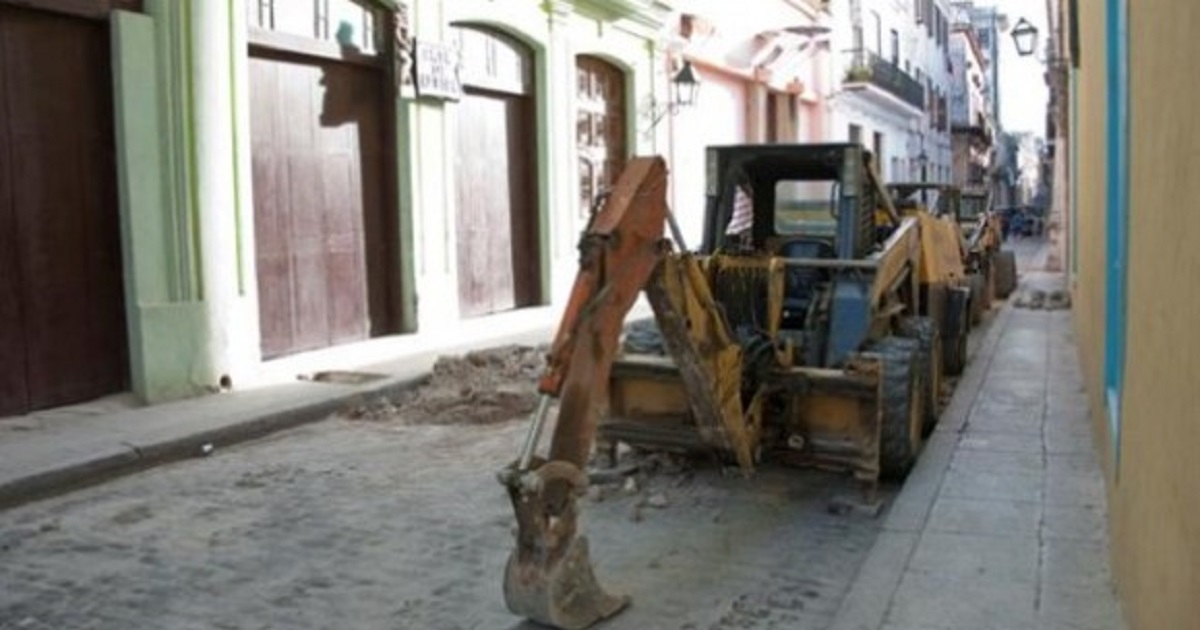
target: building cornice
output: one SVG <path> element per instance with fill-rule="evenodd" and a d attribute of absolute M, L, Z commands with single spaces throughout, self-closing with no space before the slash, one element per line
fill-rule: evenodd
<path fill-rule="evenodd" d="M 558 13 L 570 10 L 582 15 L 606 22 L 614 22 L 625 21 L 642 28 L 655 31 L 663 28 L 674 9 L 670 0 L 545 0 L 542 7 L 549 12 Z"/>
<path fill-rule="evenodd" d="M 788 6 L 803 14 L 810 19 L 815 21 L 820 17 L 822 13 L 829 14 L 828 2 L 823 0 L 783 0 Z"/>

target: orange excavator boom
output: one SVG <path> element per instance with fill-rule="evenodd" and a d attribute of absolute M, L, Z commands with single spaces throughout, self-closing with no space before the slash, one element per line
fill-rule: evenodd
<path fill-rule="evenodd" d="M 668 171 L 661 157 L 644 157 L 631 160 L 601 207 L 593 214 L 580 242 L 580 267 L 561 323 L 550 350 L 545 371 L 538 384 L 542 397 L 518 460 L 501 474 L 518 520 L 516 546 L 506 566 L 504 589 L 507 606 L 515 613 L 553 627 L 573 630 L 585 628 L 622 610 L 630 600 L 603 592 L 592 571 L 586 537 L 578 534 L 576 500 L 587 487 L 586 468 L 595 437 L 598 411 L 607 397 L 608 383 L 625 318 L 669 247 L 663 236 L 668 215 L 665 192 Z M 552 397 L 559 400 L 559 411 L 547 459 L 535 456 Z"/>

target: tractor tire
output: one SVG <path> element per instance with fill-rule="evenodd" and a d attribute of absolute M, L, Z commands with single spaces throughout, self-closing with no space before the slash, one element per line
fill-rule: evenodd
<path fill-rule="evenodd" d="M 995 254 L 993 261 L 993 272 L 995 279 L 995 293 L 1001 299 L 1005 299 L 1015 291 L 1018 279 L 1015 252 L 1002 250 Z"/>
<path fill-rule="evenodd" d="M 925 411 L 922 426 L 922 434 L 927 435 L 932 432 L 939 418 L 941 409 L 940 403 L 943 368 L 943 344 L 940 329 L 936 321 L 931 317 L 915 317 L 903 319 L 900 328 L 900 336 L 918 341 L 916 359 L 918 372 L 924 377 Z"/>
<path fill-rule="evenodd" d="M 949 291 L 942 340 L 944 374 L 957 377 L 963 373 L 968 359 L 968 345 L 973 309 L 970 290 L 966 288 L 956 288 Z"/>
<path fill-rule="evenodd" d="M 969 278 L 970 304 L 970 321 L 973 326 L 982 323 L 984 315 L 988 309 L 986 302 L 987 284 L 985 273 L 981 271 L 971 274 Z"/>
<path fill-rule="evenodd" d="M 921 448 L 925 390 L 921 372 L 917 365 L 918 344 L 916 340 L 897 337 L 887 337 L 876 344 L 874 348 L 882 360 L 883 399 L 879 402 L 883 407 L 880 446 L 880 474 L 883 479 L 901 480 L 911 469 Z"/>

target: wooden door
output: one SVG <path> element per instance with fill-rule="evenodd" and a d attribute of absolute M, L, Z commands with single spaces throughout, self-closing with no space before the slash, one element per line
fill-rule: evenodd
<path fill-rule="evenodd" d="M 456 28 L 463 53 L 465 97 L 455 106 L 457 123 L 456 171 L 457 185 L 456 234 L 460 312 L 465 318 L 537 304 L 540 299 L 540 276 L 537 217 L 535 103 L 531 52 L 523 44 L 498 32 L 467 27 Z"/>
<path fill-rule="evenodd" d="M 0 362 L 0 416 L 77 402 L 126 389 L 129 382 L 116 176 L 109 47 L 106 22 L 0 5 Z"/>
<path fill-rule="evenodd" d="M 390 331 L 388 243 L 386 142 L 384 72 L 377 66 L 310 57 L 255 47 L 250 58 L 251 126 L 257 272 L 263 357 L 268 358 L 352 341 Z"/>
<path fill-rule="evenodd" d="M 577 144 L 579 156 L 579 177 L 580 211 L 588 212 L 596 195 L 614 185 L 624 167 L 627 156 L 626 144 L 627 132 L 626 121 L 625 76 L 620 68 L 599 58 L 581 55 L 576 58 L 577 80 Z"/>

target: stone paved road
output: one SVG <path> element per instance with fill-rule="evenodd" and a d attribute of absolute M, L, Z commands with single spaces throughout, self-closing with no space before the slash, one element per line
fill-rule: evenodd
<path fill-rule="evenodd" d="M 335 419 L 0 514 L 0 630 L 95 630 L 420 629 L 532 629 L 506 612 L 500 593 L 501 572 L 511 544 L 512 513 L 493 473 L 513 458 L 524 433 L 522 420 L 489 425 L 427 426 Z M 858 487 L 842 475 L 767 467 L 750 481 L 703 467 L 689 475 L 661 475 L 634 494 L 620 493 L 585 507 L 584 520 L 601 582 L 636 599 L 632 608 L 602 627 L 606 630 L 821 629 L 827 627 L 877 535 L 882 520 L 829 514 L 831 499 L 856 494 Z M 669 503 L 665 508 L 634 507 L 652 493 L 664 493 Z M 1039 248 L 1016 246 L 1024 260 Z"/>
<path fill-rule="evenodd" d="M 493 473 L 514 455 L 524 429 L 521 421 L 481 426 L 419 426 L 336 419 L 0 514 L 0 628 L 44 630 L 340 628 L 500 629 L 525 627 L 505 610 L 500 595 L 501 570 L 511 543 L 512 514 Z M 690 475 L 659 475 L 638 495 L 619 494 L 587 506 L 585 517 L 599 576 L 614 589 L 634 594 L 634 606 L 605 629 L 825 628 L 876 535 L 879 520 L 828 514 L 829 499 L 857 489 L 846 477 L 813 471 L 766 469 L 751 481 L 703 468 Z M 632 507 L 650 491 L 663 492 L 670 502 L 664 509 L 643 508 L 637 521 Z"/>

